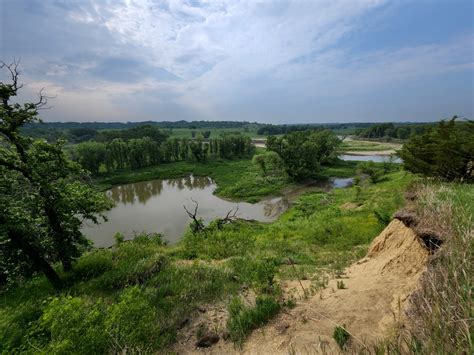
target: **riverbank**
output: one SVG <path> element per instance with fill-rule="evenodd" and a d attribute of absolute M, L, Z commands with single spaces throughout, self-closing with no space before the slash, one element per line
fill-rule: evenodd
<path fill-rule="evenodd" d="M 296 184 L 283 177 L 262 178 L 250 159 L 241 159 L 239 160 L 231 160 L 213 161 L 205 163 L 200 163 L 181 161 L 129 171 L 123 171 L 101 176 L 94 180 L 94 185 L 99 189 L 104 191 L 118 185 L 160 179 L 180 178 L 191 175 L 203 177 L 211 177 L 218 186 L 214 193 L 218 196 L 239 201 L 256 202 L 270 195 L 279 196 L 284 189 Z M 332 177 L 347 178 L 355 175 L 357 162 L 339 161 L 331 165 L 323 167 L 320 174 L 320 181 L 326 181 Z"/>
<path fill-rule="evenodd" d="M 287 307 L 291 307 L 295 301 L 288 297 L 281 286 L 282 282 L 308 280 L 307 293 L 327 285 L 327 279 L 342 272 L 344 267 L 365 254 L 367 246 L 389 221 L 392 213 L 404 204 L 403 192 L 414 177 L 403 172 L 391 172 L 375 185 L 365 180 L 361 185 L 327 192 L 308 192 L 298 197 L 292 207 L 273 223 L 265 224 L 237 221 L 220 227 L 216 224 L 197 234 L 187 232 L 182 242 L 174 246 L 165 246 L 158 236 L 141 236 L 130 242 L 119 244 L 111 249 L 94 250 L 79 258 L 72 272 L 62 275 L 66 282 L 65 288 L 58 294 L 43 277 L 39 276 L 4 294 L 0 312 L 0 326 L 1 350 L 9 352 L 20 349 L 40 349 L 45 352 L 73 351 L 93 353 L 120 352 L 126 347 L 144 352 L 164 351 L 181 339 L 181 330 L 189 330 L 196 344 L 207 337 L 218 340 L 224 338 L 240 344 L 250 332 Z M 226 314 L 225 323 L 202 322 L 201 326 L 188 328 L 203 316 L 221 310 Z M 349 172 L 344 165 L 341 171 Z"/>

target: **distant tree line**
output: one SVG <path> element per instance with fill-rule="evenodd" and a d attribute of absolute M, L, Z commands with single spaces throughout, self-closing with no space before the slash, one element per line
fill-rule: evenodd
<path fill-rule="evenodd" d="M 138 138 L 128 138 L 135 135 L 126 133 L 122 137 L 118 137 L 106 142 L 90 141 L 80 143 L 71 147 L 70 152 L 72 159 L 78 162 L 94 175 L 98 174 L 102 165 L 109 172 L 127 169 L 134 169 L 176 161 L 191 160 L 199 162 L 204 162 L 215 159 L 228 159 L 241 158 L 253 155 L 254 147 L 250 138 L 242 135 L 225 135 L 205 142 L 201 136 L 192 140 L 185 138 L 169 138 L 164 134 L 155 133 Z M 143 130 L 143 132 L 152 132 L 159 129 L 151 126 L 152 130 Z M 137 130 L 134 128 L 128 131 Z"/>
<path fill-rule="evenodd" d="M 372 123 L 336 123 L 332 124 L 286 124 L 280 125 L 268 124 L 262 125 L 258 128 L 257 133 L 259 135 L 274 135 L 287 134 L 293 132 L 311 130 L 352 130 L 360 129 L 371 126 Z"/>
<path fill-rule="evenodd" d="M 375 124 L 371 126 L 364 129 L 360 129 L 356 131 L 356 135 L 361 138 L 376 139 L 388 138 L 389 139 L 400 139 L 404 140 L 408 139 L 412 135 L 418 135 L 422 134 L 432 127 L 434 125 L 431 123 L 419 124 L 410 124 L 396 125 L 393 123 L 384 123 L 380 124 Z"/>

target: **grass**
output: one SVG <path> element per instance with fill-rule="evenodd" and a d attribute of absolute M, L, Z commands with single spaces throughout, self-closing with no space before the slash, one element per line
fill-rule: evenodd
<path fill-rule="evenodd" d="M 401 149 L 401 144 L 394 143 L 390 143 L 374 141 L 354 140 L 348 141 L 343 141 L 341 148 L 342 151 L 361 151 L 359 152 L 368 151 L 383 151 L 397 149 Z"/>
<path fill-rule="evenodd" d="M 426 354 L 433 353 L 472 353 L 474 349 L 472 335 L 473 306 L 472 281 L 472 257 L 474 234 L 474 189 L 472 185 L 464 184 L 431 182 L 418 185 L 415 190 L 418 197 L 415 203 L 416 212 L 422 222 L 421 228 L 428 228 L 439 236 L 444 241 L 439 251 L 433 259 L 423 280 L 421 290 L 413 302 L 412 322 L 414 326 L 410 333 L 411 343 L 418 344 L 418 352 Z"/>
<path fill-rule="evenodd" d="M 257 296 L 254 307 L 245 306 L 240 298 L 234 298 L 229 305 L 229 318 L 227 324 L 227 328 L 231 340 L 240 346 L 247 336 L 253 330 L 265 324 L 281 310 L 282 306 L 277 300 L 269 296 Z"/>
<path fill-rule="evenodd" d="M 188 231 L 181 242 L 173 246 L 165 246 L 158 235 L 145 235 L 128 242 L 123 242 L 110 249 L 92 250 L 78 259 L 73 271 L 62 276 L 67 286 L 60 292 L 56 292 L 40 274 L 19 287 L 4 291 L 1 296 L 0 315 L 0 352 L 93 353 L 116 352 L 167 352 L 176 340 L 179 328 L 203 306 L 222 304 L 229 309 L 231 315 L 227 324 L 227 332 L 236 343 L 241 343 L 252 330 L 264 324 L 286 306 L 281 300 L 279 283 L 285 278 L 306 277 L 316 286 L 320 284 L 320 276 L 329 272 L 337 273 L 350 263 L 364 255 L 369 243 L 384 227 L 384 222 L 376 218 L 376 213 L 388 216 L 404 204 L 403 192 L 414 177 L 399 170 L 386 175 L 377 185 L 364 180 L 357 188 L 336 189 L 329 192 L 313 192 L 302 195 L 291 208 L 276 221 L 269 224 L 242 221 L 227 225 L 223 229 L 209 228 L 195 235 Z M 218 164 L 211 163 L 193 167 L 184 162 L 137 172 L 143 178 L 169 177 L 168 173 L 185 173 L 192 167 L 194 173 L 212 174 L 222 190 L 239 183 L 245 174 L 235 173 L 241 169 L 248 169 L 246 174 L 253 173 L 248 161 L 231 161 Z M 248 290 L 255 294 L 256 302 L 252 305 L 241 303 L 242 290 Z M 102 180 L 102 186 L 132 178 L 130 173 Z M 356 209 L 341 209 L 341 205 L 357 200 L 360 207 Z M 340 172 L 348 173 L 352 166 L 341 163 Z"/>
<path fill-rule="evenodd" d="M 345 349 L 346 345 L 350 338 L 350 335 L 345 328 L 340 326 L 336 326 L 334 330 L 333 337 L 336 342 L 342 351 L 343 350 Z"/>

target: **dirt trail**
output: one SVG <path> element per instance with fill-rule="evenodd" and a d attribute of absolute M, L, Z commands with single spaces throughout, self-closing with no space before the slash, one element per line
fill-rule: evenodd
<path fill-rule="evenodd" d="M 218 354 L 227 353 L 262 354 L 283 354 L 294 353 L 299 354 L 330 353 L 338 352 L 338 348 L 332 336 L 336 324 L 343 325 L 352 334 L 351 343 L 369 343 L 387 336 L 396 325 L 404 320 L 404 311 L 407 307 L 408 297 L 417 289 L 419 278 L 425 269 L 429 253 L 414 232 L 398 220 L 393 220 L 372 243 L 366 257 L 346 269 L 344 278 L 330 281 L 328 287 L 312 296 L 298 301 L 296 307 L 283 313 L 264 327 L 255 331 L 247 340 L 241 350 L 237 351 L 231 343 L 221 340 L 211 348 L 199 349 L 190 344 L 181 344 L 176 350 L 180 353 L 207 353 Z M 342 280 L 346 288 L 338 289 L 337 282 Z M 290 282 L 287 288 L 298 284 Z"/>

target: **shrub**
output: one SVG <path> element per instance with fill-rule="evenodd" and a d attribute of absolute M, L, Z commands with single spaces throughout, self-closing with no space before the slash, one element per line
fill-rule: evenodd
<path fill-rule="evenodd" d="M 374 162 L 370 161 L 368 162 L 364 162 L 359 164 L 358 167 L 359 171 L 364 174 L 368 175 L 371 182 L 374 183 L 380 182 L 383 174 L 383 172 Z"/>

